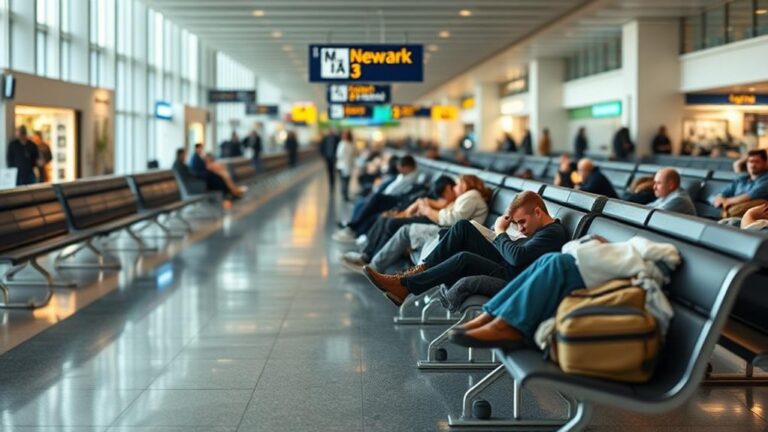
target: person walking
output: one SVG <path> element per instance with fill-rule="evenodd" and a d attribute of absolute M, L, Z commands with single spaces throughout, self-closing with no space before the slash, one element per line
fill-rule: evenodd
<path fill-rule="evenodd" d="M 574 156 L 576 163 L 585 156 L 585 153 L 588 148 L 588 142 L 586 134 L 586 129 L 583 127 L 579 127 L 577 134 L 574 144 Z"/>
<path fill-rule="evenodd" d="M 325 134 L 321 142 L 320 149 L 321 156 L 325 162 L 327 171 L 328 180 L 331 191 L 335 188 L 336 166 L 336 154 L 340 139 L 335 130 L 331 128 Z"/>
<path fill-rule="evenodd" d="M 290 167 L 296 167 L 298 160 L 298 149 L 299 145 L 295 131 L 288 131 L 285 143 L 285 148 L 287 152 L 288 156 L 289 162 Z"/>
<path fill-rule="evenodd" d="M 352 131 L 346 130 L 342 133 L 340 142 L 338 144 L 336 155 L 336 167 L 338 170 L 341 183 L 341 194 L 345 202 L 349 202 L 349 183 L 354 168 L 355 158 L 355 149 L 353 141 Z"/>
<path fill-rule="evenodd" d="M 32 184 L 36 183 L 37 179 L 34 172 L 34 168 L 38 165 L 39 154 L 38 147 L 29 139 L 26 127 L 22 125 L 17 128 L 15 139 L 10 142 L 7 149 L 6 159 L 8 168 L 17 168 L 17 178 L 16 182 L 17 186 Z"/>

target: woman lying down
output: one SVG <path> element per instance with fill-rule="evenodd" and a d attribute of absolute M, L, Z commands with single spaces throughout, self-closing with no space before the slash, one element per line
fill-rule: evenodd
<path fill-rule="evenodd" d="M 671 273 L 682 262 L 675 245 L 653 242 L 637 235 L 624 242 L 611 243 L 599 236 L 593 235 L 569 242 L 563 246 L 562 252 L 545 254 L 506 285 L 501 280 L 482 276 L 466 277 L 442 293 L 444 303 L 455 312 L 463 300 L 479 291 L 487 295 L 496 293 L 484 306 L 482 314 L 451 332 L 450 339 L 458 344 L 466 347 L 517 349 L 533 339 L 538 327 L 546 320 L 553 317 L 561 300 L 574 290 L 596 287 L 610 281 L 630 278 L 632 284 L 646 289 L 646 309 L 656 320 L 663 336 L 674 313 L 661 288 L 669 282 Z"/>

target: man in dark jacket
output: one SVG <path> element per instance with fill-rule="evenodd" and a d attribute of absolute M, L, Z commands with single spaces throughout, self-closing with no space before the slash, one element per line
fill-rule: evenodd
<path fill-rule="evenodd" d="M 544 254 L 559 251 L 570 237 L 563 225 L 548 214 L 544 201 L 538 194 L 525 190 L 514 199 L 505 215 L 498 218 L 494 226 L 495 238 L 491 243 L 470 221 L 462 220 L 453 225 L 443 237 L 433 251 L 424 259 L 424 263 L 413 268 L 404 275 L 384 275 L 367 266 L 363 268 L 365 276 L 396 305 L 401 304 L 409 294 L 419 295 L 440 284 L 452 285 L 463 277 L 477 275 L 488 275 L 509 281 Z M 513 239 L 506 233 L 513 222 L 523 237 Z"/>
<path fill-rule="evenodd" d="M 577 187 L 582 191 L 603 195 L 610 198 L 618 198 L 618 196 L 609 180 L 601 173 L 598 167 L 595 167 L 593 163 L 590 159 L 584 158 L 578 162 L 577 169 L 582 181 L 582 183 Z"/>
<path fill-rule="evenodd" d="M 261 155 L 263 148 L 262 139 L 257 129 L 255 127 L 250 133 L 243 141 L 242 146 L 246 148 L 250 147 L 252 150 L 252 162 L 255 168 L 261 168 Z"/>
<path fill-rule="evenodd" d="M 17 168 L 17 178 L 16 183 L 18 186 L 32 184 L 38 182 L 33 169 L 38 165 L 39 154 L 38 147 L 29 139 L 26 127 L 22 125 L 17 129 L 16 138 L 8 144 L 6 159 L 8 168 Z"/>
<path fill-rule="evenodd" d="M 320 149 L 320 153 L 326 164 L 329 184 L 331 189 L 333 189 L 335 184 L 336 164 L 336 153 L 340 138 L 333 129 L 329 129 L 324 136 L 321 142 Z"/>

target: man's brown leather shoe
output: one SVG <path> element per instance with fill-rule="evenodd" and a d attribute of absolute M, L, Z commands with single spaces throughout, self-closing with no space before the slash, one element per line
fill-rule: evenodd
<path fill-rule="evenodd" d="M 473 319 L 465 323 L 458 328 L 465 331 L 467 331 L 481 327 L 493 321 L 494 317 L 489 314 L 484 312 L 477 316 Z"/>
<path fill-rule="evenodd" d="M 500 318 L 495 318 L 489 323 L 483 326 L 467 331 L 452 331 L 449 336 L 451 341 L 462 346 L 476 348 L 500 348 L 508 350 L 518 349 L 524 345 L 524 338 L 521 332 L 508 324 Z"/>
<path fill-rule="evenodd" d="M 369 266 L 363 266 L 363 273 L 369 281 L 381 291 L 391 302 L 397 306 L 401 305 L 410 292 L 401 284 L 401 278 L 397 276 L 386 275 L 377 272 Z"/>

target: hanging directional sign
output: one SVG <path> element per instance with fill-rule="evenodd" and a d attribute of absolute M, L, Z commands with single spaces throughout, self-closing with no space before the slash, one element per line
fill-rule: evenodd
<path fill-rule="evenodd" d="M 246 103 L 246 115 L 264 115 L 275 116 L 279 114 L 279 107 L 276 105 L 263 105 L 252 103 Z"/>
<path fill-rule="evenodd" d="M 329 103 L 359 103 L 384 104 L 389 102 L 391 97 L 391 85 L 360 84 L 328 84 L 327 99 Z"/>
<path fill-rule="evenodd" d="M 243 102 L 252 103 L 256 101 L 256 91 L 252 90 L 209 90 L 209 103 Z"/>
<path fill-rule="evenodd" d="M 336 82 L 355 81 L 378 82 L 384 81 L 391 82 L 423 82 L 423 45 L 362 45 L 309 45 L 309 74 L 310 82 Z"/>
<path fill-rule="evenodd" d="M 374 113 L 374 107 L 369 105 L 360 105 L 338 104 L 330 104 L 328 108 L 328 115 L 329 119 L 361 118 L 372 118 Z"/>

